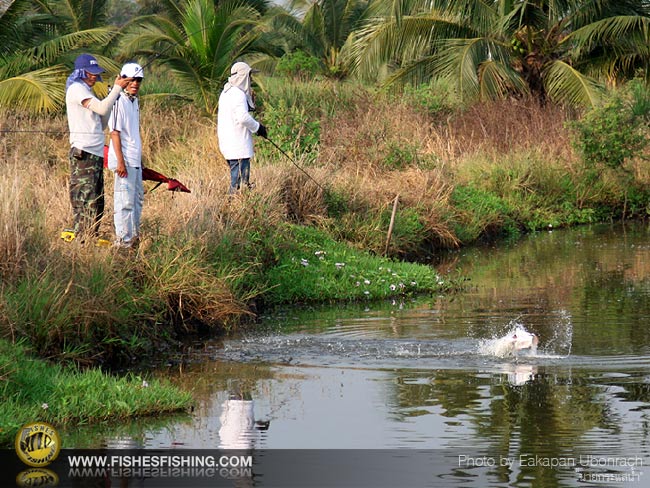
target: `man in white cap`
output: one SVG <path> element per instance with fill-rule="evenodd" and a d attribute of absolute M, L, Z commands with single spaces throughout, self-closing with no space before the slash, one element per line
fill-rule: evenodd
<path fill-rule="evenodd" d="M 116 246 L 123 248 L 131 248 L 138 242 L 141 216 L 144 198 L 144 192 L 142 178 L 142 145 L 140 133 L 138 94 L 144 74 L 142 66 L 136 63 L 127 63 L 122 68 L 120 77 L 130 80 L 128 84 L 121 92 L 115 103 L 108 123 L 110 138 L 108 154 L 108 167 L 115 173 L 114 188 L 114 221 L 116 236 Z"/>
<path fill-rule="evenodd" d="M 70 196 L 73 214 L 73 227 L 64 231 L 60 236 L 69 242 L 80 234 L 89 233 L 97 237 L 104 208 L 104 187 L 103 172 L 104 132 L 112 107 L 122 88 L 126 87 L 129 81 L 118 75 L 113 84 L 121 89 L 115 89 L 104 99 L 100 101 L 95 95 L 92 89 L 97 81 L 102 81 L 101 74 L 105 71 L 98 63 L 97 59 L 89 54 L 82 54 L 76 58 L 73 70 L 66 82 L 66 104 L 71 146 L 69 157 L 71 171 L 70 184 Z"/>
<path fill-rule="evenodd" d="M 236 62 L 231 68 L 231 75 L 224 87 L 219 99 L 217 123 L 217 132 L 220 150 L 230 167 L 230 184 L 229 193 L 234 194 L 242 184 L 249 187 L 250 167 L 250 161 L 254 154 L 252 133 L 267 138 L 267 130 L 262 124 L 253 118 L 249 112 L 255 109 L 251 91 L 251 67 L 243 62 Z"/>

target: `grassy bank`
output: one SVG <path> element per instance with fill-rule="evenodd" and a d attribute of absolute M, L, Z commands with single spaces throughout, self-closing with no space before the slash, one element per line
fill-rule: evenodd
<path fill-rule="evenodd" d="M 132 375 L 120 378 L 114 377 L 95 369 L 85 371 L 53 364 L 33 357 L 23 347 L 0 340 L 0 445 L 11 445 L 20 426 L 35 421 L 46 421 L 60 428 L 70 425 L 81 425 L 109 420 L 123 419 L 182 410 L 190 405 L 191 395 L 163 382 Z"/>
<path fill-rule="evenodd" d="M 525 232 L 618 218 L 647 216 L 649 174 L 643 161 L 644 148 L 636 147 L 636 153 L 596 154 L 586 142 L 600 143 L 603 135 L 595 129 L 614 117 L 605 110 L 592 113 L 593 120 L 552 105 L 542 106 L 521 99 L 463 107 L 443 85 L 396 94 L 372 92 L 357 86 L 326 82 L 297 83 L 268 79 L 258 97 L 261 118 L 269 129 L 269 137 L 289 155 L 289 159 L 267 141 L 257 140 L 257 156 L 251 173 L 256 189 L 228 198 L 228 168 L 218 153 L 214 122 L 188 106 L 158 105 L 143 99 L 142 124 L 145 159 L 149 166 L 181 180 L 193 193 L 173 195 L 162 188 L 146 195 L 142 229 L 143 241 L 137 253 L 125 254 L 109 249 L 64 243 L 57 236 L 69 222 L 65 117 L 31 118 L 7 113 L 2 127 L 19 130 L 5 136 L 0 147 L 6 183 L 0 196 L 0 220 L 4 227 L 0 243 L 0 332 L 9 341 L 24 339 L 39 353 L 82 363 L 122 362 L 169 347 L 180 334 L 204 330 L 230 330 L 262 308 L 285 303 L 375 299 L 448 290 L 456 284 L 442 281 L 431 267 L 408 263 L 426 258 L 441 248 L 467 245 L 482 239 L 516 236 Z M 107 174 L 107 212 L 101 232 L 111 237 L 112 176 Z M 629 93 L 619 95 L 618 115 L 629 106 Z M 632 140 L 605 144 L 606 148 L 632 148 Z M 394 202 L 398 209 L 389 240 L 388 234 Z"/>

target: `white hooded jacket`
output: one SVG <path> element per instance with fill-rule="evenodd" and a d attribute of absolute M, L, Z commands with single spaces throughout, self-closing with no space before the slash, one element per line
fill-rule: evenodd
<path fill-rule="evenodd" d="M 252 134 L 258 131 L 260 124 L 250 115 L 249 110 L 254 109 L 250 88 L 250 76 L 251 68 L 246 63 L 238 62 L 231 69 L 231 75 L 224 87 L 219 99 L 217 122 L 217 132 L 220 150 L 226 160 L 252 158 L 254 151 Z"/>

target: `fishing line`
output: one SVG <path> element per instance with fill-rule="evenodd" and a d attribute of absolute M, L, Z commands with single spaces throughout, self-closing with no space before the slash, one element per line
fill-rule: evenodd
<path fill-rule="evenodd" d="M 296 163 L 294 159 L 289 156 L 285 151 L 269 138 L 264 138 L 270 143 L 279 151 L 295 166 L 307 176 L 311 180 L 315 183 L 317 187 L 321 189 L 325 194 L 328 191 L 312 177 L 306 170 Z"/>

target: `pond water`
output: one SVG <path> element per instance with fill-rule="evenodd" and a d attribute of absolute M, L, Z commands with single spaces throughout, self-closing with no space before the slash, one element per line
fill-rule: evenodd
<path fill-rule="evenodd" d="M 447 296 L 344 307 L 288 309 L 263 318 L 256 330 L 239 337 L 197 345 L 187 359 L 159 373 L 196 389 L 198 402 L 192 414 L 161 424 L 138 423 L 99 433 L 105 445 L 130 445 L 149 448 L 185 448 L 382 450 L 373 461 L 390 467 L 397 453 L 426 470 L 410 483 L 404 478 L 401 486 L 595 486 L 650 485 L 650 227 L 638 223 L 595 226 L 537 233 L 515 243 L 463 250 L 445 255 L 435 265 L 443 278 L 467 276 L 468 291 Z M 517 328 L 536 334 L 539 340 L 537 350 L 508 353 L 497 340 Z M 80 446 L 98 439 L 97 431 L 79 435 Z M 375 480 L 362 486 L 391 486 L 384 477 L 385 485 Z"/>

